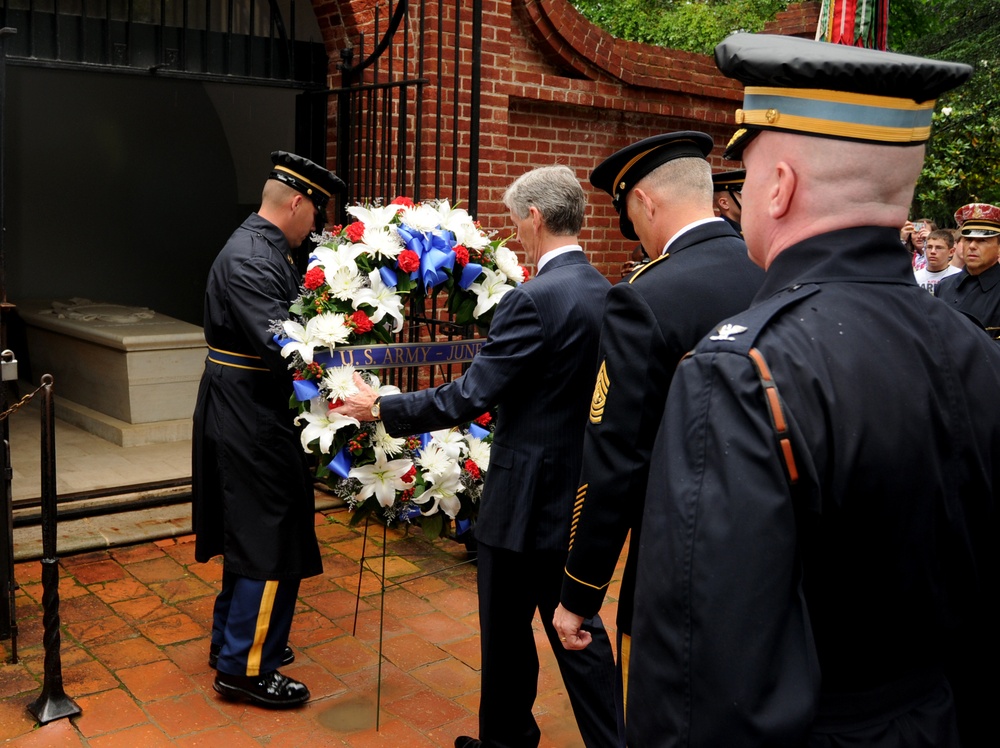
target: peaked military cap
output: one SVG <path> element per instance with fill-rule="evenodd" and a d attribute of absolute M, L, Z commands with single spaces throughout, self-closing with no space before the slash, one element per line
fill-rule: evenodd
<path fill-rule="evenodd" d="M 611 195 L 613 204 L 620 217 L 620 230 L 627 239 L 638 240 L 634 227 L 627 214 L 626 199 L 628 192 L 644 177 L 663 164 L 679 158 L 706 158 L 714 146 L 712 138 L 705 133 L 694 131 L 680 131 L 653 136 L 632 144 L 611 155 L 595 168 L 589 178 L 593 186 Z"/>
<path fill-rule="evenodd" d="M 734 191 L 738 192 L 742 190 L 745 181 L 746 173 L 745 169 L 729 171 L 712 174 L 713 192 L 730 191 Z"/>
<path fill-rule="evenodd" d="M 982 203 L 972 203 L 962 207 L 954 214 L 963 237 L 980 238 L 1000 235 L 1000 207 L 994 205 Z"/>
<path fill-rule="evenodd" d="M 318 210 L 325 210 L 328 201 L 333 193 L 341 191 L 345 186 L 344 182 L 332 172 L 317 164 L 298 155 L 279 150 L 271 152 L 271 159 L 274 166 L 268 178 L 278 180 L 310 198 Z"/>
<path fill-rule="evenodd" d="M 785 36 L 741 33 L 729 36 L 715 48 L 715 61 L 721 72 L 746 84 L 743 107 L 736 112 L 736 124 L 741 126 L 728 145 L 724 157 L 738 161 L 746 144 L 762 130 L 786 131 L 812 136 L 905 146 L 928 141 L 936 97 L 968 80 L 973 70 L 967 65 Z"/>

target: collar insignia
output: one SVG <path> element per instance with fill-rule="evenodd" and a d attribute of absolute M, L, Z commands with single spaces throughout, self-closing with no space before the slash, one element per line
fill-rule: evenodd
<path fill-rule="evenodd" d="M 733 335 L 737 335 L 748 331 L 745 326 L 734 324 L 726 324 L 721 326 L 717 330 L 717 334 L 710 336 L 709 340 L 716 341 L 724 341 L 735 342 Z"/>

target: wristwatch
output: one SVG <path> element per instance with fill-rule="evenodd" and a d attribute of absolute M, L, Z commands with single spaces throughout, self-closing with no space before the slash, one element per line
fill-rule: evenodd
<path fill-rule="evenodd" d="M 374 400 L 374 401 L 370 409 L 370 412 L 374 420 L 380 419 L 380 405 L 381 395 Z"/>

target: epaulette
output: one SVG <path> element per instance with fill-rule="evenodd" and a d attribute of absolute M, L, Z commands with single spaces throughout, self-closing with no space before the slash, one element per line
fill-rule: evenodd
<path fill-rule="evenodd" d="M 664 253 L 659 257 L 641 266 L 632 273 L 627 282 L 631 284 L 642 274 L 655 265 L 664 261 L 670 257 L 670 253 Z"/>
<path fill-rule="evenodd" d="M 791 442 L 785 410 L 776 384 L 764 356 L 755 346 L 758 336 L 782 310 L 820 291 L 820 286 L 812 283 L 794 286 L 776 296 L 733 317 L 718 327 L 713 333 L 702 339 L 694 350 L 684 358 L 700 353 L 722 351 L 745 355 L 752 361 L 759 378 L 770 415 L 778 446 L 784 462 L 789 483 L 794 486 L 798 480 L 798 472 Z"/>
<path fill-rule="evenodd" d="M 695 350 L 688 354 L 710 351 L 726 351 L 746 355 L 755 344 L 760 333 L 775 316 L 788 306 L 812 295 L 820 290 L 820 286 L 815 284 L 801 284 L 792 287 L 732 317 L 699 342 Z"/>

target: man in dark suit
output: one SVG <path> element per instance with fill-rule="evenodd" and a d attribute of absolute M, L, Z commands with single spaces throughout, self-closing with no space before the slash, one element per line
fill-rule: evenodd
<path fill-rule="evenodd" d="M 563 650 L 551 622 L 559 595 L 593 372 L 596 367 L 601 304 L 610 284 L 588 261 L 577 241 L 585 210 L 585 195 L 573 172 L 563 165 L 532 170 L 514 182 L 504 196 L 528 260 L 538 264 L 535 279 L 508 292 L 498 304 L 486 343 L 463 377 L 432 389 L 377 398 L 366 386 L 337 410 L 366 422 L 380 417 L 390 435 L 404 435 L 467 423 L 495 404 L 499 410 L 489 469 L 476 527 L 482 661 L 479 739 L 463 736 L 455 739 L 456 748 L 534 748 L 541 735 L 531 711 L 537 688 L 538 664 L 531 623 L 537 607 L 558 662 L 585 744 L 593 748 L 618 745 L 613 703 L 614 667 L 610 642 L 598 616 L 586 626 L 596 642 L 586 653 Z"/>
<path fill-rule="evenodd" d="M 710 135 L 688 131 L 657 135 L 633 144 L 610 156 L 592 172 L 591 183 L 612 195 L 623 235 L 657 251 L 658 257 L 632 274 L 628 281 L 617 284 L 607 296 L 601 335 L 600 365 L 584 445 L 584 463 L 571 537 L 571 545 L 555 625 L 570 650 L 588 646 L 589 638 L 580 623 L 599 611 L 629 530 L 632 534 L 620 595 L 618 613 L 619 653 L 618 718 L 624 715 L 625 690 L 621 675 L 627 674 L 636 564 L 640 540 L 640 525 L 652 447 L 672 376 L 680 359 L 720 320 L 747 307 L 763 279 L 763 272 L 749 261 L 745 244 L 728 224 L 713 214 L 711 169 L 705 158 L 714 146 Z"/>

